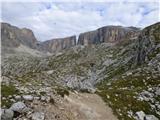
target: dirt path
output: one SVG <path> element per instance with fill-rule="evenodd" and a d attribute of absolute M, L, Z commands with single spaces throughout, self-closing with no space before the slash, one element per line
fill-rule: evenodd
<path fill-rule="evenodd" d="M 33 109 L 34 107 L 34 111 L 40 112 L 44 112 L 45 114 L 45 120 L 118 120 L 112 112 L 111 108 L 109 108 L 99 96 L 95 94 L 81 93 L 76 93 L 70 92 L 69 96 L 65 96 L 64 98 L 58 99 L 57 100 L 55 104 L 41 102 L 39 101 L 34 101 L 32 104 Z"/>
<path fill-rule="evenodd" d="M 70 95 L 69 96 L 65 96 L 66 101 L 68 101 L 68 104 L 66 104 L 66 108 L 67 106 L 73 114 L 76 119 L 77 120 L 117 120 L 117 118 L 113 114 L 111 108 L 109 108 L 99 96 L 95 94 L 81 93 L 70 93 Z"/>

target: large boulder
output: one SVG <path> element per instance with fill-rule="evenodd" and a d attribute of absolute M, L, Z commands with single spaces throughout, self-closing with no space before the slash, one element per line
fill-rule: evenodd
<path fill-rule="evenodd" d="M 160 120 L 158 118 L 153 115 L 146 115 L 145 118 L 145 120 Z"/>
<path fill-rule="evenodd" d="M 22 102 L 16 102 L 18 103 L 14 103 L 10 108 L 10 110 L 14 111 L 15 112 L 22 113 L 27 112 L 28 109 L 26 105 Z"/>
<path fill-rule="evenodd" d="M 1 120 L 12 120 L 14 115 L 14 112 L 12 110 L 8 109 L 1 109 Z"/>

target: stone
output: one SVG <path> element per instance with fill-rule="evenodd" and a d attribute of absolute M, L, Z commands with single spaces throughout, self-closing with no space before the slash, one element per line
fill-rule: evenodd
<path fill-rule="evenodd" d="M 158 118 L 153 115 L 146 115 L 145 118 L 145 120 L 160 120 Z"/>
<path fill-rule="evenodd" d="M 48 72 L 47 70 L 47 74 L 49 74 L 49 75 L 53 73 L 54 71 L 53 70 L 49 70 Z"/>
<path fill-rule="evenodd" d="M 20 95 L 16 95 L 18 96 L 15 96 L 16 101 L 17 100 L 21 100 L 21 96 Z"/>
<path fill-rule="evenodd" d="M 32 115 L 32 120 L 44 120 L 45 118 L 45 114 L 42 112 L 34 112 Z"/>
<path fill-rule="evenodd" d="M 158 88 L 155 93 L 155 94 L 160 96 L 160 88 Z"/>
<path fill-rule="evenodd" d="M 31 95 L 25 95 L 24 94 L 23 99 L 27 101 L 32 101 L 33 100 L 33 96 Z"/>
<path fill-rule="evenodd" d="M 136 112 L 136 114 L 137 120 L 144 120 L 145 114 L 143 111 L 140 111 Z"/>
<path fill-rule="evenodd" d="M 40 97 L 34 97 L 34 100 L 40 100 Z"/>
<path fill-rule="evenodd" d="M 132 72 L 127 72 L 126 75 L 128 76 L 132 75 Z"/>
<path fill-rule="evenodd" d="M 13 99 L 10 99 L 11 102 L 17 102 Z"/>
<path fill-rule="evenodd" d="M 45 102 L 46 101 L 46 97 L 45 96 L 41 96 L 41 101 Z"/>
<path fill-rule="evenodd" d="M 12 120 L 14 115 L 14 112 L 12 110 L 8 109 L 1 109 L 1 120 Z"/>
<path fill-rule="evenodd" d="M 22 102 L 16 102 L 18 103 L 14 103 L 10 108 L 10 110 L 12 110 L 19 113 L 24 113 L 28 110 L 26 105 Z"/>

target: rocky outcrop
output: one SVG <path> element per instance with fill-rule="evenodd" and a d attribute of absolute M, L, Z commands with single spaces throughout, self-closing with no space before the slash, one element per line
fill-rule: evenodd
<path fill-rule="evenodd" d="M 61 38 L 49 40 L 44 42 L 40 43 L 39 48 L 40 46 L 40 50 L 44 51 L 55 52 L 65 49 L 72 47 L 76 45 L 76 36 L 70 36 L 72 37 Z"/>
<path fill-rule="evenodd" d="M 140 64 L 141 64 L 150 60 L 156 56 L 158 52 L 159 54 L 160 50 L 160 31 L 159 33 L 160 29 L 160 22 L 157 23 L 153 25 L 149 26 L 142 30 L 138 38 L 137 47 L 138 48 L 137 51 L 137 63 Z"/>
<path fill-rule="evenodd" d="M 20 46 L 20 44 L 22 44 L 29 47 L 33 49 L 36 49 L 37 48 L 37 44 L 38 42 L 33 33 L 32 30 L 25 28 L 20 29 L 20 28 L 13 26 L 7 23 L 1 23 L 1 27 L 2 41 L 2 47 L 10 47 L 12 48 Z"/>
<path fill-rule="evenodd" d="M 115 43 L 119 42 L 123 40 L 129 39 L 133 39 L 133 38 L 137 37 L 138 33 L 139 33 L 139 29 L 134 27 L 129 27 L 113 26 L 105 26 L 107 27 L 103 27 L 98 29 L 94 31 L 83 33 L 81 33 L 78 40 L 78 44 L 82 45 L 86 45 L 97 44 L 105 42 Z"/>

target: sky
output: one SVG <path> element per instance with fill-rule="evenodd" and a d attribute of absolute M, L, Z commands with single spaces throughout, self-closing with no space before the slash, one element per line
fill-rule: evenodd
<path fill-rule="evenodd" d="M 60 1 L 62 2 L 50 2 L 52 1 L 44 2 L 45 1 L 37 2 L 3 2 L 1 6 L 1 21 L 6 22 L 21 28 L 25 27 L 31 29 L 34 33 L 36 37 L 39 41 L 43 41 L 55 38 L 61 38 L 74 35 L 78 35 L 84 32 L 94 30 L 101 27 L 109 25 L 133 26 L 144 28 L 144 27 L 160 21 L 160 6 L 159 8 L 160 3 L 156 2 L 127 2 L 125 1 L 121 2 L 117 2 L 110 0 L 111 1 L 91 2 L 92 1 L 84 2 L 76 2 L 72 1 L 68 2 Z"/>

